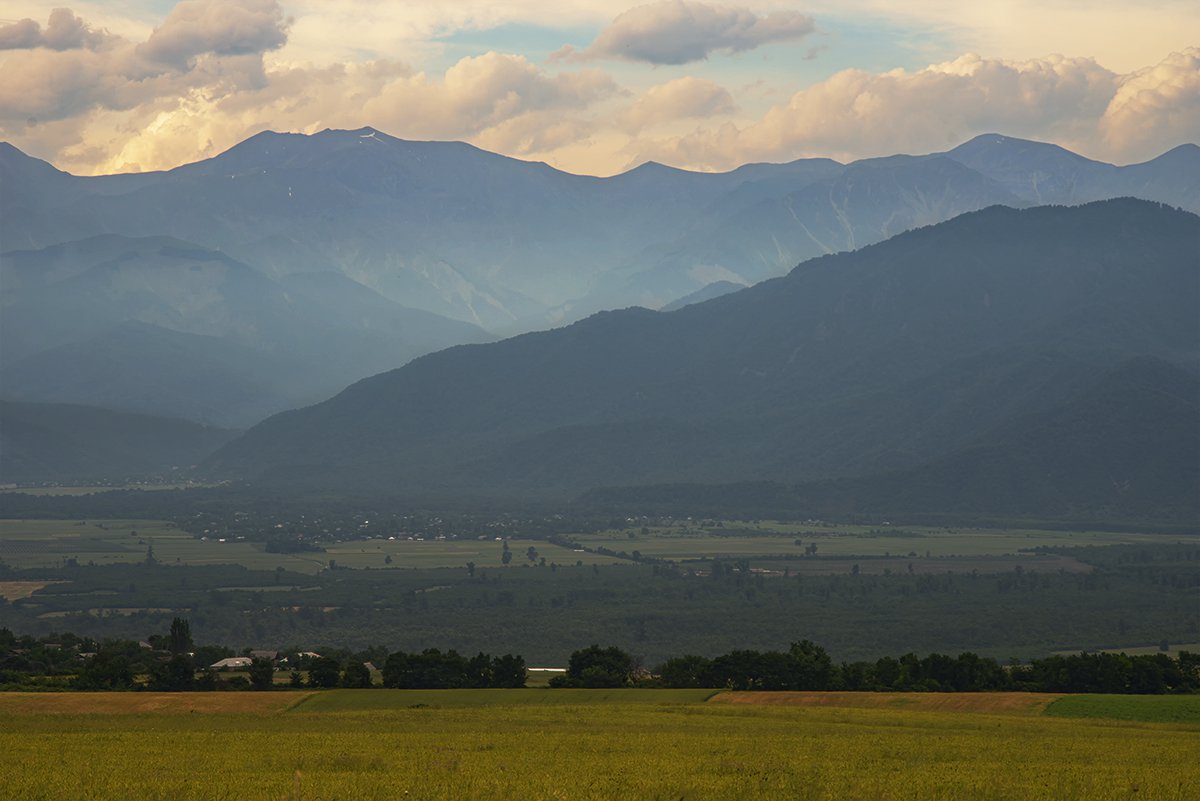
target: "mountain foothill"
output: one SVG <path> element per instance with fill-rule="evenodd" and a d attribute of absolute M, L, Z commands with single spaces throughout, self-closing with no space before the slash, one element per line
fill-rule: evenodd
<path fill-rule="evenodd" d="M 1200 148 L 1185 144 L 1145 164 L 1116 167 L 1053 146 L 987 134 L 944 153 L 839 163 L 822 159 L 748 165 L 727 173 L 694 173 L 650 163 L 612 178 L 577 176 L 450 142 L 407 142 L 364 128 L 310 135 L 261 133 L 214 158 L 161 173 L 78 178 L 0 144 L 0 481 L 79 479 L 105 470 L 102 452 L 126 475 L 199 464 L 196 475 L 304 491 L 317 487 L 411 498 L 469 496 L 540 499 L 612 506 L 771 502 L 783 507 L 840 513 L 947 512 L 1016 515 L 1113 515 L 1194 520 L 1200 500 Z"/>

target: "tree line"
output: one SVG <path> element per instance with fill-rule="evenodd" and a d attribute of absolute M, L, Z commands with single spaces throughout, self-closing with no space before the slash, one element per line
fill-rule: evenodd
<path fill-rule="evenodd" d="M 911 653 L 898 657 L 884 657 L 877 660 L 834 664 L 824 649 L 807 640 L 792 644 L 787 651 L 738 650 L 713 658 L 690 655 L 668 659 L 656 672 L 660 686 L 683 688 L 694 687 L 742 690 L 766 690 L 952 692 L 1007 691 L 1132 694 L 1188 693 L 1200 691 L 1200 654 L 1183 651 L 1175 658 L 1166 653 L 1135 655 L 1102 652 L 1052 656 L 1023 663 L 1003 665 L 996 660 L 968 652 L 953 656 L 935 653 L 920 657 Z"/>
<path fill-rule="evenodd" d="M 1008 665 L 973 653 L 889 656 L 872 661 L 835 663 L 823 647 L 803 639 L 783 651 L 736 650 L 714 657 L 687 655 L 669 658 L 651 671 L 635 656 L 619 647 L 592 645 L 572 653 L 565 673 L 551 680 L 550 687 L 651 687 L 778 691 L 1000 692 L 1004 691 L 1155 694 L 1200 692 L 1200 654 L 1183 651 L 1174 657 L 1168 654 L 1085 653 L 1053 656 Z M 367 688 L 379 686 L 364 655 L 380 660 L 381 687 L 400 689 L 524 688 L 527 674 L 525 658 L 514 654 L 464 656 L 453 650 L 394 651 L 377 648 L 356 654 L 320 655 L 310 652 L 289 654 L 287 668 L 267 657 L 252 658 L 244 669 L 231 674 L 214 671 L 206 661 L 215 654 L 233 654 L 220 646 L 195 647 L 187 619 L 175 618 L 168 634 L 151 636 L 147 642 L 114 640 L 99 642 L 66 634 L 35 638 L 0 629 L 0 689 L 154 690 L 159 691 L 270 690 L 281 684 L 293 688 Z M 282 672 L 288 672 L 286 680 L 276 681 Z"/>

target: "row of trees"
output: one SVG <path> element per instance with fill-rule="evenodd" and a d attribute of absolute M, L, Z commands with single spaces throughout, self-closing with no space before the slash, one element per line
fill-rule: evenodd
<path fill-rule="evenodd" d="M 453 650 L 443 652 L 437 649 L 428 649 L 418 653 L 394 652 L 388 656 L 382 671 L 383 687 L 409 689 L 504 688 L 524 687 L 526 682 L 526 664 L 523 657 L 509 654 L 494 657 L 482 652 L 471 658 L 464 657 Z"/>
<path fill-rule="evenodd" d="M 660 686 L 769 690 L 916 691 L 943 692 L 1008 691 L 1148 694 L 1200 692 L 1200 654 L 1183 652 L 1175 659 L 1167 654 L 1135 655 L 1105 653 L 1083 654 L 1036 659 L 1027 664 L 1002 665 L 996 660 L 965 652 L 956 657 L 937 653 L 921 657 L 910 653 L 898 658 L 886 657 L 874 661 L 834 664 L 824 649 L 806 640 L 794 644 L 785 652 L 738 650 L 712 659 L 692 655 L 668 659 L 656 672 Z"/>
<path fill-rule="evenodd" d="M 653 672 L 642 668 L 638 659 L 620 648 L 594 645 L 573 652 L 565 674 L 552 680 L 550 686 L 599 688 L 634 686 L 760 690 L 923 691 L 932 692 L 1012 691 L 1154 694 L 1200 692 L 1200 653 L 1136 655 L 1101 653 L 1054 656 L 1008 666 L 975 654 L 884 657 L 877 660 L 836 664 L 823 648 L 805 639 L 782 651 L 735 650 L 714 658 L 692 655 L 670 658 Z M 188 621 L 176 618 L 169 633 L 145 643 L 112 640 L 101 644 L 68 634 L 45 639 L 18 637 L 0 628 L 0 687 L 18 688 L 39 682 L 90 690 L 120 690 L 140 687 L 164 691 L 235 689 L 269 690 L 276 685 L 277 667 L 271 659 L 255 658 L 244 673 L 219 674 L 197 663 Z M 453 650 L 429 649 L 413 653 L 373 649 L 372 659 L 382 662 L 383 687 L 421 689 L 524 687 L 526 682 L 526 662 L 516 655 L 466 657 Z M 366 688 L 376 686 L 363 655 L 313 656 L 294 663 L 289 686 Z"/>

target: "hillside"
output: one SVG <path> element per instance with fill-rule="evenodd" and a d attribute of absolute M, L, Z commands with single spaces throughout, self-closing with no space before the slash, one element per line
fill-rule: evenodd
<path fill-rule="evenodd" d="M 109 408 L 188 419 L 226 426 L 248 426 L 275 412 L 326 398 L 356 379 L 401 365 L 416 356 L 454 344 L 487 341 L 490 337 L 476 326 L 399 305 L 338 273 L 301 273 L 274 280 L 226 254 L 167 237 L 133 238 L 108 234 L 36 250 L 0 253 L 0 379 L 7 397 L 29 401 L 99 404 Z"/>
<path fill-rule="evenodd" d="M 88 406 L 22 403 L 0 400 L 0 483 L 118 481 L 162 476 L 189 468 L 235 435 L 235 431 L 207 427 L 180 420 L 124 413 Z"/>
<path fill-rule="evenodd" d="M 586 492 L 576 500 L 583 507 L 703 514 L 764 514 L 767 509 L 831 518 L 859 515 L 890 517 L 937 516 L 964 519 L 989 516 L 1119 520 L 1194 520 L 1200 511 L 1200 380 L 1195 373 L 1158 360 L 1138 357 L 1118 366 L 1062 404 L 1043 412 L 1019 416 L 980 436 L 967 448 L 909 469 L 865 476 L 788 485 L 776 481 L 718 485 L 684 484 L 602 488 Z"/>
<path fill-rule="evenodd" d="M 637 309 L 603 313 L 563 329 L 521 336 L 493 344 L 452 348 L 358 383 L 326 403 L 273 417 L 222 449 L 204 464 L 211 474 L 293 486 L 357 486 L 398 493 L 468 492 L 477 494 L 564 497 L 598 486 L 762 480 L 796 482 L 910 469 L 971 447 L 983 432 L 1061 407 L 1129 358 L 1147 356 L 1196 369 L 1198 356 L 1200 217 L 1141 201 L 1117 200 L 1071 208 L 989 209 L 908 233 L 872 247 L 804 262 L 787 276 L 666 314 Z"/>

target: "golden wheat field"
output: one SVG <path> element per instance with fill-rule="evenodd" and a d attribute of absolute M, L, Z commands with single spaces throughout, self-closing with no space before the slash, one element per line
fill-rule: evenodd
<path fill-rule="evenodd" d="M 1002 703 L 977 694 L 975 704 L 897 705 L 895 696 L 877 708 L 841 706 L 838 701 L 762 704 L 740 703 L 734 698 L 625 702 L 618 696 L 603 703 L 545 703 L 545 689 L 505 695 L 495 704 L 476 691 L 476 705 L 440 705 L 427 692 L 411 707 L 382 690 L 325 692 L 319 705 L 306 693 L 180 695 L 162 699 L 151 694 L 0 696 L 0 798 L 54 801 L 93 799 L 273 801 L 355 799 L 581 799 L 1130 799 L 1192 799 L 1200 785 L 1200 723 L 1157 724 L 1043 717 L 1028 702 Z M 371 709 L 354 692 L 387 700 L 387 708 Z"/>

